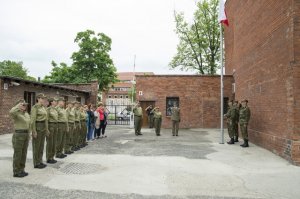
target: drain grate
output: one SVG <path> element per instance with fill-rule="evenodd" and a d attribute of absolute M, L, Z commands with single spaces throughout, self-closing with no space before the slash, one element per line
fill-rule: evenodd
<path fill-rule="evenodd" d="M 96 173 L 105 169 L 100 165 L 96 164 L 78 163 L 69 163 L 60 169 L 60 171 L 66 174 L 72 174 L 83 175 L 87 174 Z"/>

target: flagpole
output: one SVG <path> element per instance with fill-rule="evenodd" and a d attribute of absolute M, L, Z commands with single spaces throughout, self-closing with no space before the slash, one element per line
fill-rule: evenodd
<path fill-rule="evenodd" d="M 220 55 L 221 71 L 221 81 L 220 85 L 221 93 L 221 112 L 221 119 L 220 124 L 221 122 L 220 137 L 220 144 L 224 144 L 224 97 L 223 86 L 224 88 L 223 81 L 223 36 L 222 23 L 220 23 L 220 48 L 221 52 Z"/>

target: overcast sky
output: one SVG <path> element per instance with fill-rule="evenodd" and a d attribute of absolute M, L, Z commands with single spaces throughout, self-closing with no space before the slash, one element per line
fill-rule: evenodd
<path fill-rule="evenodd" d="M 0 0 L 0 61 L 6 60 L 23 61 L 24 66 L 29 69 L 29 75 L 36 77 L 43 77 L 51 71 L 51 61 L 71 63 L 70 56 L 77 48 L 76 44 L 73 42 L 77 32 L 89 29 L 99 32 L 102 32 L 112 38 L 112 47 L 111 56 L 118 71 L 132 71 L 134 56 L 136 53 L 136 71 L 151 71 L 157 74 L 168 74 L 166 73 L 179 74 L 186 73 L 179 70 L 168 70 L 168 64 L 172 57 L 176 52 L 176 47 L 178 43 L 178 39 L 174 31 L 175 26 L 173 14 L 174 8 L 178 11 L 183 11 L 188 19 L 191 19 L 195 8 L 195 0 Z M 191 74 L 194 72 L 187 72 Z"/>

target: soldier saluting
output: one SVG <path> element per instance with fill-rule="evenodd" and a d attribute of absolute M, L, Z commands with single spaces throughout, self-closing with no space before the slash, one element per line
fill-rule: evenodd
<path fill-rule="evenodd" d="M 162 121 L 162 114 L 159 109 L 159 107 L 155 107 L 151 112 L 154 116 L 153 115 L 154 119 L 154 125 L 155 131 L 157 136 L 160 136 L 161 125 Z"/>
<path fill-rule="evenodd" d="M 241 102 L 242 103 L 242 107 L 240 108 L 239 115 L 239 120 L 240 128 L 244 142 L 242 145 L 239 146 L 243 147 L 249 147 L 248 140 L 248 125 L 250 118 L 251 114 L 250 110 L 248 106 L 248 99 L 247 101 L 246 99 Z"/>
<path fill-rule="evenodd" d="M 141 130 L 143 118 L 143 114 L 142 109 L 139 102 L 138 101 L 136 105 L 133 109 L 134 117 L 135 135 L 137 135 L 135 136 L 142 135 Z"/>
<path fill-rule="evenodd" d="M 28 104 L 23 100 L 18 100 L 17 105 L 12 108 L 9 113 L 13 120 L 14 126 L 15 131 L 12 138 L 12 142 L 14 151 L 13 158 L 13 176 L 16 177 L 24 177 L 28 175 L 28 173 L 24 171 L 25 167 L 28 145 L 30 137 L 29 132 L 30 134 L 30 117 L 28 113 L 26 112 Z"/>
<path fill-rule="evenodd" d="M 175 136 L 175 135 L 178 136 L 179 127 L 180 119 L 181 121 L 180 116 L 180 108 L 176 105 L 178 104 L 174 103 L 172 109 L 171 107 L 171 112 L 172 128 L 172 135 Z"/>

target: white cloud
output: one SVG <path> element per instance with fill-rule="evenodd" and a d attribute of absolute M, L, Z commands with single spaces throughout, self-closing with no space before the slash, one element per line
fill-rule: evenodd
<path fill-rule="evenodd" d="M 189 19 L 192 16 L 195 8 L 195 0 L 42 0 L 0 0 L 0 60 L 9 59 L 19 61 L 23 61 L 25 67 L 29 69 L 31 75 L 36 77 L 40 76 L 43 77 L 51 71 L 51 59 L 60 62 L 64 62 L 71 63 L 70 56 L 77 48 L 73 41 L 77 32 L 91 29 L 97 32 L 103 32 L 112 38 L 112 48 L 111 55 L 118 70 L 121 71 L 131 71 L 133 68 L 133 55 L 137 54 L 136 67 L 136 71 L 152 71 L 157 74 L 164 73 L 184 73 L 178 70 L 170 71 L 167 66 L 172 57 L 176 52 L 176 47 L 178 40 L 174 30 L 175 26 L 173 14 L 174 8 L 179 11 L 184 11 Z"/>

